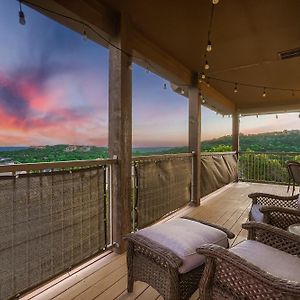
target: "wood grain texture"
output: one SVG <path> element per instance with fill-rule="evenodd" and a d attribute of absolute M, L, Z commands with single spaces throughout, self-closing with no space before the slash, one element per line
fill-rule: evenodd
<path fill-rule="evenodd" d="M 239 144 L 239 132 L 240 122 L 239 115 L 238 113 L 234 113 L 233 115 L 232 113 L 232 150 L 237 152 L 238 154 L 240 149 Z"/>
<path fill-rule="evenodd" d="M 113 167 L 112 178 L 112 199 L 113 221 L 113 239 L 119 246 L 116 250 L 121 253 L 125 250 L 125 245 L 122 238 L 129 232 L 130 224 L 131 185 L 132 133 L 132 82 L 131 57 L 126 54 L 131 52 L 131 47 L 128 39 L 128 35 L 130 30 L 130 23 L 126 15 L 122 14 L 121 19 L 120 30 L 115 42 L 124 52 L 120 51 L 114 47 L 109 47 L 109 154 L 110 158 L 117 157 L 119 164 Z"/>
<path fill-rule="evenodd" d="M 192 178 L 193 176 L 192 183 L 193 183 L 191 197 L 191 203 L 196 206 L 200 206 L 200 168 L 201 154 L 200 150 L 201 146 L 201 103 L 198 86 L 197 81 L 198 83 L 198 75 L 195 73 L 192 78 L 193 86 L 189 87 L 189 151 L 193 152 L 192 169 Z"/>

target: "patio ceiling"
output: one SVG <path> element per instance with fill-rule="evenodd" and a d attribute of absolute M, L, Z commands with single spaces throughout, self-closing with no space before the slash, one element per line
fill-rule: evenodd
<path fill-rule="evenodd" d="M 283 60 L 278 57 L 278 52 L 300 47 L 300 31 L 299 22 L 300 0 L 251 0 L 247 1 L 235 0 L 220 0 L 215 9 L 211 37 L 213 51 L 207 54 L 210 67 L 207 73 L 210 78 L 210 88 L 202 83 L 202 90 L 208 99 L 211 107 L 224 113 L 231 113 L 237 111 L 242 114 L 300 111 L 300 92 L 292 92 L 293 89 L 300 89 L 300 57 Z M 131 41 L 136 52 L 150 61 L 156 72 L 179 86 L 189 84 L 191 72 L 199 72 L 203 70 L 204 56 L 204 51 L 206 47 L 210 13 L 212 4 L 210 0 L 153 0 L 149 1 L 131 0 L 100 0 L 76 1 L 56 0 L 47 2 L 58 4 L 110 35 L 116 32 L 116 21 L 120 12 L 125 12 L 131 21 L 132 35 Z M 234 84 L 212 79 L 217 78 L 227 81 L 244 83 L 252 85 L 289 89 L 285 91 L 266 89 L 267 96 L 262 98 L 263 88 L 255 88 L 238 85 L 238 92 L 234 94 Z M 142 60 L 137 62 L 146 65 Z M 31 0 L 36 3 L 41 1 Z"/>

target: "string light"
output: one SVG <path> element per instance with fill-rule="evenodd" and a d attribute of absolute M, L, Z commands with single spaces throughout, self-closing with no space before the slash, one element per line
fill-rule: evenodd
<path fill-rule="evenodd" d="M 219 3 L 219 0 L 212 0 L 212 3 L 215 5 Z"/>
<path fill-rule="evenodd" d="M 262 97 L 266 97 L 266 89 L 264 87 Z"/>
<path fill-rule="evenodd" d="M 88 37 L 85 29 L 85 25 L 83 23 L 83 29 L 82 36 L 84 41 L 87 41 Z"/>
<path fill-rule="evenodd" d="M 208 70 L 210 67 L 207 60 L 205 62 L 205 67 L 204 65 L 205 70 Z"/>
<path fill-rule="evenodd" d="M 22 5 L 21 0 L 19 0 L 19 4 L 20 8 L 19 13 L 19 22 L 21 25 L 25 25 L 26 23 L 24 12 L 22 10 Z"/>
<path fill-rule="evenodd" d="M 238 93 L 237 84 L 238 83 L 235 83 L 234 92 L 234 93 Z"/>
<path fill-rule="evenodd" d="M 205 77 L 205 73 L 202 73 L 201 78 L 204 79 L 205 79 L 206 75 Z"/>
<path fill-rule="evenodd" d="M 231 81 L 211 76 L 206 76 L 211 80 L 209 81 L 213 80 L 225 83 L 229 85 L 233 85 L 242 86 L 250 88 L 263 89 L 263 90 L 267 96 L 266 90 L 269 89 L 267 90 L 281 91 L 291 93 L 292 91 L 292 94 L 294 97 L 296 92 L 300 92 L 300 89 L 281 88 L 277 87 L 267 86 L 257 85 L 245 83 L 243 82 Z"/>
<path fill-rule="evenodd" d="M 212 50 L 212 45 L 210 40 L 208 40 L 206 51 L 209 52 L 213 51 Z"/>

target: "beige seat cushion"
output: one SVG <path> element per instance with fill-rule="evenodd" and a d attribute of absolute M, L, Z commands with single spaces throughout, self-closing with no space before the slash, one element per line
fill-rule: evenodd
<path fill-rule="evenodd" d="M 185 273 L 204 263 L 205 257 L 196 253 L 196 249 L 203 244 L 217 244 L 224 247 L 228 247 L 228 242 L 227 235 L 222 231 L 212 227 L 202 224 L 198 222 L 181 218 L 178 218 L 162 224 L 157 224 L 139 231 L 136 233 L 154 241 L 164 247 L 172 251 L 184 261 L 179 270 L 180 273 Z"/>
<path fill-rule="evenodd" d="M 300 258 L 261 243 L 254 241 L 250 240 L 246 240 L 228 250 L 245 259 L 249 262 L 258 267 L 262 270 L 278 278 L 292 281 L 296 282 L 300 282 Z"/>

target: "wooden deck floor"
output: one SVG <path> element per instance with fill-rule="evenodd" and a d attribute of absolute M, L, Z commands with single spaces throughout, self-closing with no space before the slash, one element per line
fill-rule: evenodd
<path fill-rule="evenodd" d="M 21 298 L 23 300 L 38 300 L 53 299 L 57 300 L 74 299 L 79 300 L 102 299 L 106 300 L 113 299 L 139 299 L 144 300 L 151 299 L 163 299 L 156 290 L 141 282 L 136 282 L 134 286 L 134 291 L 131 295 L 126 292 L 127 277 L 126 262 L 126 258 L 125 254 L 119 255 L 110 252 L 103 255 L 101 259 L 96 259 L 85 268 L 79 268 L 75 270 L 39 289 Z M 241 224 L 247 220 L 250 203 L 250 199 L 246 196 L 252 192 L 266 192 L 287 195 L 285 186 L 258 184 L 248 183 L 236 183 L 222 189 L 207 197 L 203 200 L 201 206 L 196 208 L 185 208 L 171 217 L 177 217 L 181 215 L 185 215 L 222 225 L 231 230 L 236 234 L 236 238 L 230 242 L 234 245 L 246 238 L 246 232 L 241 229 Z M 190 298 L 197 299 L 197 292 Z"/>

